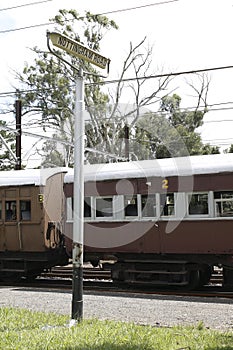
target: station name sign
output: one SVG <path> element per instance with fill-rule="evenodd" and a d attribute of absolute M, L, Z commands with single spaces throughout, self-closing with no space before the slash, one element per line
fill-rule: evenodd
<path fill-rule="evenodd" d="M 68 53 L 78 57 L 87 61 L 103 69 L 104 69 L 109 66 L 110 61 L 109 59 L 102 56 L 98 53 L 88 48 L 87 48 L 76 41 L 69 38 L 61 34 L 54 32 L 50 33 L 48 33 L 49 37 L 51 40 L 53 45 L 58 47 L 64 50 Z"/>

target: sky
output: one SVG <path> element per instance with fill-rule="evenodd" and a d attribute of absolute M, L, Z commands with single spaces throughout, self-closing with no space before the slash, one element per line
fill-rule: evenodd
<path fill-rule="evenodd" d="M 76 9 L 80 15 L 87 11 L 94 13 L 105 13 L 108 18 L 113 20 L 119 25 L 119 30 L 112 30 L 105 35 L 101 45 L 101 54 L 111 59 L 109 79 L 118 78 L 124 60 L 129 50 L 129 43 L 138 44 L 146 35 L 148 44 L 153 46 L 153 57 L 152 64 L 157 72 L 161 69 L 165 73 L 233 66 L 233 47 L 232 43 L 233 23 L 233 0 L 155 0 L 127 0 L 115 2 L 107 0 L 87 0 L 83 1 L 75 0 L 53 0 L 49 1 L 33 0 L 12 0 L 8 1 L 0 0 L 0 103 L 2 107 L 3 100 L 2 93 L 12 91 L 15 84 L 13 71 L 23 71 L 25 61 L 32 65 L 34 57 L 30 49 L 35 46 L 47 50 L 46 31 L 55 29 L 53 25 L 47 25 L 36 27 L 31 26 L 48 23 L 50 18 L 56 15 L 59 9 Z M 228 147 L 233 141 L 233 136 L 231 131 L 233 124 L 233 68 L 208 71 L 208 75 L 211 80 L 208 95 L 209 112 L 205 115 L 204 124 L 200 130 L 204 142 L 220 146 L 222 150 Z M 182 98 L 182 107 L 194 107 L 197 100 L 193 96 L 193 92 L 187 84 L 187 80 L 193 79 L 189 74 L 174 80 L 174 89 Z M 129 103 L 126 95 L 124 103 Z M 33 5 L 22 6 L 34 3 Z M 18 30 L 27 27 L 31 28 Z"/>

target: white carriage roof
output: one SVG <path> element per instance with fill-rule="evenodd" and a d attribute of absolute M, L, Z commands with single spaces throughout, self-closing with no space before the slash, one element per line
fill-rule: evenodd
<path fill-rule="evenodd" d="M 45 185 L 48 178 L 57 173 L 64 172 L 68 171 L 67 170 L 66 168 L 48 168 L 44 169 L 31 169 L 21 170 L 1 171 L 0 174 L 0 186 L 7 186 L 28 185 L 43 186 Z"/>
<path fill-rule="evenodd" d="M 233 153 L 229 153 L 227 154 L 206 155 L 196 156 L 184 157 L 149 160 L 125 162 L 100 164 L 89 165 L 85 165 L 84 172 L 85 181 L 96 181 L 116 179 L 135 178 L 158 176 L 158 177 L 179 176 L 187 176 L 201 174 L 206 174 L 226 172 L 233 172 Z M 65 183 L 73 182 L 73 169 L 70 169 L 65 176 Z"/>
<path fill-rule="evenodd" d="M 156 176 L 160 177 L 177 176 L 187 176 L 201 174 L 206 174 L 228 172 L 233 172 L 233 153 L 227 154 L 207 155 L 162 159 L 126 162 L 99 164 L 92 165 L 88 164 L 84 166 L 84 173 L 85 181 L 96 181 L 116 179 L 135 178 L 139 178 Z M 47 168 L 45 169 L 33 169 L 5 171 L 0 171 L 0 186 L 27 185 L 34 185 L 36 186 L 45 185 L 48 178 L 57 173 L 61 172 L 65 172 L 65 183 L 73 182 L 74 169 L 62 168 Z"/>

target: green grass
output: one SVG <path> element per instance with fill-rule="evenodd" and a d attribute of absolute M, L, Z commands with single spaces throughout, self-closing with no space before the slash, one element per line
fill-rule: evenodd
<path fill-rule="evenodd" d="M 68 327 L 70 319 L 66 316 L 27 311 L 23 309 L 0 308 L 0 350 L 13 350 L 61 350 L 136 350 L 204 350 L 233 350 L 233 332 L 219 332 L 207 329 L 200 323 L 194 327 L 185 327 L 159 328 L 148 326 L 141 326 L 130 323 L 125 323 L 109 321 L 89 320 L 84 320 L 72 327 Z"/>

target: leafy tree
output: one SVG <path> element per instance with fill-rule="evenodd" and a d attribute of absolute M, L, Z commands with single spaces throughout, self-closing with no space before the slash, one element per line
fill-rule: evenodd
<path fill-rule="evenodd" d="M 127 124 L 130 130 L 134 130 L 136 122 L 140 118 L 142 111 L 152 104 L 157 103 L 160 99 L 161 92 L 167 89 L 169 84 L 172 79 L 169 75 L 159 78 L 154 82 L 152 90 L 151 89 L 145 94 L 148 89 L 148 80 L 147 76 L 156 75 L 150 71 L 151 62 L 152 48 L 144 47 L 146 39 L 145 38 L 135 45 L 130 42 L 128 54 L 123 62 L 120 75 L 113 90 L 109 90 L 109 102 L 106 106 L 105 111 L 101 110 L 97 113 L 92 114 L 92 110 L 88 109 L 92 120 L 86 126 L 87 146 L 93 149 L 101 150 L 106 155 L 93 154 L 89 154 L 88 160 L 91 162 L 104 162 L 109 160 L 109 155 L 115 154 L 118 160 L 123 157 L 128 158 L 126 150 L 126 139 L 125 128 Z M 121 99 L 125 92 L 130 95 L 132 103 L 125 105 L 121 104 Z M 125 77 L 130 71 L 134 79 L 127 84 Z M 96 134 L 96 138 L 91 136 Z M 96 113 L 96 105 L 95 110 Z"/>
<path fill-rule="evenodd" d="M 42 149 L 45 155 L 45 157 L 41 164 L 42 167 L 44 168 L 60 166 L 65 166 L 64 162 L 64 158 L 62 157 L 62 153 L 60 153 L 57 149 L 57 143 L 54 143 L 55 148 L 51 151 L 51 148 L 52 142 L 46 142 Z"/>
<path fill-rule="evenodd" d="M 229 148 L 224 150 L 224 153 L 233 153 L 233 144 L 231 144 Z"/>
<path fill-rule="evenodd" d="M 5 121 L 0 120 L 0 171 L 7 170 L 14 168 L 16 164 L 16 160 L 13 155 L 15 154 L 15 134 L 10 132 L 7 130 L 7 126 Z"/>
<path fill-rule="evenodd" d="M 145 47 L 146 37 L 134 46 L 130 43 L 129 51 L 123 63 L 119 78 L 113 89 L 103 93 L 103 79 L 97 75 L 93 75 L 96 71 L 91 64 L 57 50 L 57 55 L 66 59 L 71 64 L 65 64 L 62 60 L 36 48 L 32 49 L 36 56 L 33 66 L 26 64 L 22 73 L 15 74 L 26 92 L 19 97 L 23 100 L 24 116 L 30 115 L 28 126 L 35 125 L 35 121 L 46 130 L 53 131 L 53 140 L 45 142 L 42 150 L 45 154 L 43 166 L 60 165 L 73 166 L 74 124 L 73 120 L 74 100 L 75 72 L 71 66 L 81 67 L 86 71 L 93 74 L 86 76 L 85 92 L 85 106 L 88 113 L 88 121 L 86 125 L 86 159 L 90 162 L 106 162 L 114 153 L 120 160 L 126 152 L 125 127 L 127 122 L 130 132 L 130 146 L 133 159 L 137 159 L 173 156 L 177 155 L 196 154 L 209 151 L 207 147 L 203 148 L 200 135 L 194 131 L 202 122 L 204 113 L 199 111 L 200 101 L 206 103 L 209 80 L 204 78 L 200 77 L 201 85 L 200 91 L 192 84 L 190 84 L 198 96 L 198 102 L 195 111 L 181 111 L 180 105 L 181 99 L 177 94 L 162 96 L 173 78 L 169 75 L 154 80 L 153 89 L 148 92 L 147 85 L 148 81 L 147 77 L 154 74 L 151 70 L 152 47 Z M 111 29 L 117 29 L 117 25 L 106 17 L 92 14 L 86 11 L 85 16 L 81 16 L 74 10 L 60 10 L 57 16 L 52 20 L 56 22 L 56 30 L 74 39 L 96 51 L 100 51 L 100 44 L 105 32 Z M 124 91 L 131 94 L 132 102 L 129 109 L 122 109 L 121 101 Z M 143 108 L 160 102 L 161 108 L 161 113 L 142 112 Z M 127 83 L 125 77 L 132 72 L 135 78 Z M 63 145 L 62 151 L 57 147 L 58 143 Z"/>
<path fill-rule="evenodd" d="M 208 144 L 206 144 L 203 146 L 202 153 L 203 155 L 210 154 L 219 154 L 220 152 L 219 146 L 212 146 Z"/>
<path fill-rule="evenodd" d="M 174 93 L 172 96 L 166 96 L 161 99 L 161 113 L 149 113 L 141 117 L 136 124 L 136 141 L 133 146 L 133 152 L 137 154 L 137 157 L 141 159 L 162 158 L 192 155 L 205 154 L 219 153 L 219 148 L 210 146 L 209 144 L 205 145 L 202 142 L 200 134 L 195 130 L 203 124 L 203 119 L 204 113 L 198 110 L 190 111 L 182 111 L 180 107 L 181 97 Z"/>
<path fill-rule="evenodd" d="M 140 108 L 147 106 L 158 101 L 160 91 L 164 91 L 172 77 L 164 77 L 156 80 L 153 91 L 146 96 L 142 95 L 148 81 L 146 77 L 149 71 L 151 60 L 152 48 L 144 48 L 146 38 L 134 46 L 130 43 L 129 53 L 123 63 L 119 79 L 112 91 L 102 92 L 102 79 L 95 75 L 87 75 L 85 89 L 85 106 L 88 113 L 89 121 L 86 126 L 86 146 L 88 150 L 86 156 L 89 162 L 101 162 L 106 161 L 114 154 L 121 159 L 124 148 L 124 127 L 126 118 L 130 118 L 130 127 L 134 125 L 140 114 Z M 26 65 L 22 73 L 17 73 L 17 77 L 25 90 L 29 89 L 30 91 L 20 96 L 23 101 L 24 115 L 41 115 L 41 120 L 37 122 L 46 130 L 54 128 L 53 140 L 62 140 L 64 146 L 66 143 L 65 152 L 63 149 L 64 164 L 72 166 L 73 160 L 73 142 L 74 132 L 73 127 L 74 89 L 75 81 L 73 68 L 46 52 L 41 52 L 37 47 L 33 51 L 37 56 L 33 65 Z M 96 51 L 100 50 L 100 43 L 105 31 L 112 29 L 117 29 L 117 25 L 106 17 L 93 15 L 86 11 L 86 16 L 79 16 L 75 10 L 60 10 L 53 20 L 58 24 L 56 30 L 78 41 Z M 96 73 L 95 69 L 89 63 L 66 55 L 66 53 L 57 51 L 59 55 L 77 67 L 82 66 L 85 71 Z M 126 112 L 120 109 L 122 93 L 126 87 L 134 98 L 133 107 Z M 56 165 L 60 164 L 61 159 L 54 155 L 54 142 L 47 141 L 42 149 L 46 152 L 45 163 L 52 163 L 52 158 L 57 160 Z M 133 71 L 136 80 L 126 86 L 124 79 L 127 73 Z M 35 119 L 32 124 L 35 125 Z M 30 126 L 30 120 L 27 125 Z"/>
<path fill-rule="evenodd" d="M 36 56 L 34 64 L 30 65 L 26 64 L 22 73 L 17 72 L 16 77 L 25 91 L 20 97 L 22 101 L 24 118 L 30 113 L 30 119 L 27 123 L 28 127 L 31 125 L 35 126 L 35 117 L 37 120 L 37 125 L 42 127 L 45 131 L 50 130 L 54 131 L 53 139 L 61 139 L 67 142 L 65 149 L 64 163 L 67 165 L 72 165 L 73 159 L 73 150 L 74 124 L 73 119 L 75 82 L 76 71 L 70 66 L 75 66 L 78 70 L 81 66 L 83 70 L 95 75 L 86 75 L 86 80 L 95 84 L 91 85 L 86 84 L 85 91 L 85 102 L 88 107 L 98 105 L 103 111 L 109 96 L 101 92 L 101 78 L 96 73 L 95 69 L 88 63 L 78 58 L 68 56 L 65 52 L 60 52 L 58 49 L 56 54 L 70 63 L 66 65 L 63 61 L 47 52 L 43 52 L 36 47 L 32 49 Z M 60 10 L 58 14 L 51 20 L 56 22 L 56 31 L 68 36 L 80 42 L 86 46 L 98 52 L 100 47 L 100 42 L 105 32 L 111 29 L 117 29 L 115 22 L 110 20 L 104 16 L 96 15 L 86 12 L 85 16 L 81 16 L 74 10 Z M 56 164 L 60 162 L 60 157 L 54 156 L 54 142 L 46 141 L 44 148 L 46 155 L 45 163 L 52 163 L 56 158 Z M 40 115 L 41 119 L 37 119 L 37 115 Z M 69 23 L 74 23 L 73 28 Z M 78 27 L 77 31 L 74 29 Z"/>

